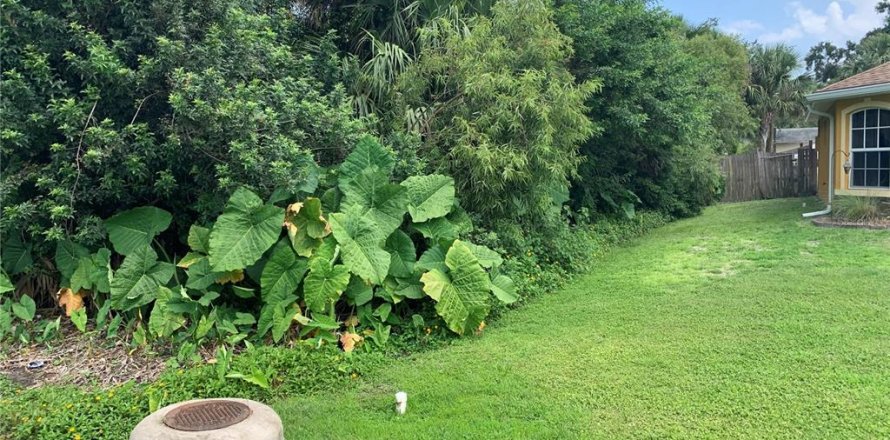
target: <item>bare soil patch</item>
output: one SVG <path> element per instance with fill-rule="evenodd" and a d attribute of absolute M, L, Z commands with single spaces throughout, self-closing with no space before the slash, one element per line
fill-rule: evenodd
<path fill-rule="evenodd" d="M 98 387 L 105 388 L 132 380 L 140 383 L 153 381 L 164 369 L 168 357 L 140 349 L 135 350 L 123 340 L 112 341 L 81 334 L 72 328 L 63 330 L 64 338 L 53 341 L 51 347 L 43 344 L 4 346 L 0 352 L 0 375 L 25 388 L 33 388 L 45 385 L 72 385 L 82 387 Z"/>

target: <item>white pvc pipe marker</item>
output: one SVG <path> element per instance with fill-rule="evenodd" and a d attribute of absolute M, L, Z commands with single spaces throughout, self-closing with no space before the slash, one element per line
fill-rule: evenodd
<path fill-rule="evenodd" d="M 395 394 L 396 404 L 396 411 L 398 415 L 403 415 L 406 413 L 408 396 L 406 392 L 399 392 Z"/>

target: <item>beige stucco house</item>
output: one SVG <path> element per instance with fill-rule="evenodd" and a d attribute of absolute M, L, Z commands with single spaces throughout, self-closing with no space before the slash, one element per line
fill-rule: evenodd
<path fill-rule="evenodd" d="M 801 148 L 810 146 L 814 143 L 818 134 L 818 127 L 808 127 L 806 128 L 791 128 L 777 129 L 775 136 L 775 153 L 794 153 Z"/>
<path fill-rule="evenodd" d="M 836 195 L 852 195 L 890 197 L 890 62 L 825 87 L 807 97 L 811 112 L 819 117 L 819 129 L 816 144 L 819 156 L 819 196 L 830 205 Z"/>

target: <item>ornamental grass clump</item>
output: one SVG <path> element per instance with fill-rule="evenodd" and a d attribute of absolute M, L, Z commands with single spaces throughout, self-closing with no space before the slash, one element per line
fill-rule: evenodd
<path fill-rule="evenodd" d="M 890 214 L 890 206 L 880 198 L 876 197 L 862 196 L 843 196 L 835 199 L 834 204 L 834 217 L 844 220 L 858 222 L 872 222 L 887 219 Z"/>

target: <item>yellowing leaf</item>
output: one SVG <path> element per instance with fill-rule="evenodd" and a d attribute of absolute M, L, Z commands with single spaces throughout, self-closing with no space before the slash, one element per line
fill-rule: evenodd
<path fill-rule="evenodd" d="M 364 338 L 357 334 L 348 332 L 344 332 L 340 337 L 340 341 L 342 345 L 344 352 L 348 353 L 353 351 L 357 343 L 361 342 Z"/>
<path fill-rule="evenodd" d="M 244 278 L 244 274 L 243 270 L 239 269 L 237 270 L 223 272 L 217 277 L 216 282 L 217 284 L 221 284 L 223 285 L 229 283 L 233 284 L 242 281 Z"/>
<path fill-rule="evenodd" d="M 359 325 L 359 320 L 357 316 L 353 315 L 351 315 L 344 321 L 344 325 L 348 328 L 354 327 Z"/>
<path fill-rule="evenodd" d="M 483 332 L 486 327 L 486 325 L 485 321 L 482 321 L 476 330 L 476 334 L 479 335 Z"/>
<path fill-rule="evenodd" d="M 85 291 L 79 291 L 75 293 L 69 288 L 63 288 L 58 293 L 58 303 L 60 307 L 65 307 L 66 311 L 66 316 L 71 316 L 73 312 L 83 308 Z"/>
<path fill-rule="evenodd" d="M 287 209 L 284 224 L 293 247 L 297 254 L 304 257 L 310 257 L 315 249 L 321 245 L 323 238 L 331 234 L 331 226 L 322 214 L 321 203 L 320 199 L 310 197 L 303 202 L 291 204 Z"/>
<path fill-rule="evenodd" d="M 177 263 L 177 267 L 184 268 L 182 269 L 187 269 L 192 265 L 196 263 L 205 257 L 199 253 L 195 252 L 189 252 Z"/>

